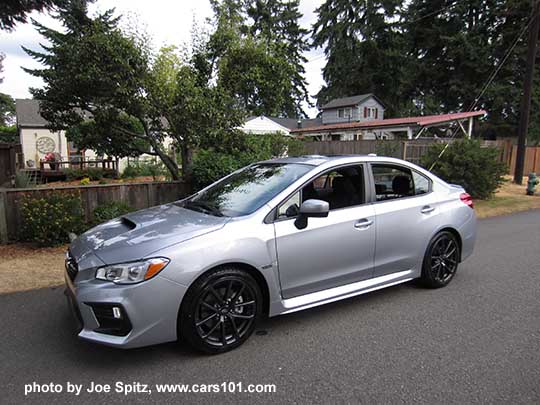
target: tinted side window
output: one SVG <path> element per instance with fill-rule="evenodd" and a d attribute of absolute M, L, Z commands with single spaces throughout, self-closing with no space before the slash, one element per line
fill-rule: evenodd
<path fill-rule="evenodd" d="M 277 214 L 277 218 L 288 218 L 297 217 L 301 203 L 310 199 L 318 199 L 328 202 L 331 210 L 349 207 L 359 205 L 365 203 L 365 188 L 364 181 L 363 166 L 358 165 L 339 168 L 323 174 L 306 184 L 300 191 L 295 193 L 279 206 Z"/>
<path fill-rule="evenodd" d="M 302 201 L 309 199 L 318 199 L 328 202 L 330 206 L 330 210 L 345 208 L 362 204 L 365 202 L 365 192 L 363 171 L 363 167 L 359 165 L 343 167 L 325 173 L 306 185 L 302 190 Z"/>
<path fill-rule="evenodd" d="M 277 213 L 278 218 L 290 218 L 298 216 L 300 205 L 300 190 L 299 192 L 294 193 L 291 197 L 280 206 Z"/>
<path fill-rule="evenodd" d="M 415 195 L 425 194 L 429 192 L 430 188 L 430 180 L 424 176 L 414 171 L 413 172 L 414 189 Z"/>
<path fill-rule="evenodd" d="M 393 165 L 377 164 L 373 164 L 372 169 L 374 180 L 377 201 L 382 201 L 406 197 L 414 195 L 414 187 L 413 176 L 411 170 L 407 168 Z"/>

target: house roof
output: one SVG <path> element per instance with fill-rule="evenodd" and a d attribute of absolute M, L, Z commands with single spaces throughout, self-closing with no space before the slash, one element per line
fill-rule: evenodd
<path fill-rule="evenodd" d="M 16 117 L 17 125 L 21 127 L 44 127 L 49 123 L 39 114 L 39 101 L 31 99 L 16 99 Z"/>
<path fill-rule="evenodd" d="M 409 117 L 378 120 L 373 120 L 358 122 L 351 122 L 316 126 L 308 128 L 301 128 L 290 131 L 293 133 L 318 132 L 327 132 L 336 130 L 359 129 L 372 129 L 401 126 L 426 126 L 435 125 L 468 118 L 485 115 L 487 111 L 481 110 L 477 111 L 436 115 Z"/>
<path fill-rule="evenodd" d="M 263 116 L 266 118 L 290 130 L 294 130 L 298 129 L 298 119 L 290 118 L 273 117 L 269 116 Z M 301 119 L 301 128 L 305 128 L 322 125 L 322 118 L 320 117 L 310 119 Z M 256 116 L 251 116 L 247 118 L 246 122 L 260 117 Z"/>
<path fill-rule="evenodd" d="M 293 118 L 285 118 L 273 117 L 267 116 L 267 118 L 276 123 L 282 126 L 291 130 L 297 128 L 298 122 L 298 120 Z"/>
<path fill-rule="evenodd" d="M 375 98 L 384 108 L 384 104 L 372 93 L 364 94 L 334 99 L 329 102 L 325 104 L 321 107 L 322 110 L 357 105 L 371 97 Z"/>

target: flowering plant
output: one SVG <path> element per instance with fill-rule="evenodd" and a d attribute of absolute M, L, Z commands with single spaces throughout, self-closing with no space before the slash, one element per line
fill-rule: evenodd
<path fill-rule="evenodd" d="M 54 153 L 52 152 L 47 152 L 44 157 L 44 161 L 48 162 L 52 162 L 56 161 L 56 157 Z"/>

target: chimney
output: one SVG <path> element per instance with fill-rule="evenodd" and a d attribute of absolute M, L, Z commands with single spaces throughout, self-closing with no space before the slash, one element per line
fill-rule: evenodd
<path fill-rule="evenodd" d="M 302 128 L 302 120 L 299 118 L 297 121 L 297 128 L 300 129 Z"/>

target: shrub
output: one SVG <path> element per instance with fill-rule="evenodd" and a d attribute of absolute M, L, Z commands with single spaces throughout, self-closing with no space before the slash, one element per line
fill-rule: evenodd
<path fill-rule="evenodd" d="M 139 172 L 140 174 L 138 167 L 132 164 L 129 164 L 123 171 L 121 175 L 122 178 L 134 178 L 140 175 Z"/>
<path fill-rule="evenodd" d="M 200 189 L 206 186 L 245 165 L 243 162 L 232 155 L 210 150 L 200 150 L 195 155 L 193 163 L 193 177 L 195 189 Z"/>
<path fill-rule="evenodd" d="M 193 177 L 195 189 L 200 189 L 212 183 L 222 177 L 242 167 L 250 164 L 254 162 L 284 156 L 297 156 L 303 154 L 303 143 L 299 140 L 278 134 L 262 134 L 260 135 L 246 135 L 238 139 L 235 145 L 225 150 L 207 149 L 201 149 L 195 153 L 193 164 Z"/>
<path fill-rule="evenodd" d="M 165 176 L 168 171 L 165 168 L 163 164 L 160 161 L 148 160 L 147 161 L 131 162 L 129 164 L 124 170 L 122 174 L 122 178 L 134 178 L 144 176 L 151 176 L 155 181 L 160 176 Z"/>
<path fill-rule="evenodd" d="M 90 183 L 90 178 L 86 177 L 80 180 L 80 185 L 89 185 Z"/>
<path fill-rule="evenodd" d="M 95 181 L 97 181 L 103 178 L 104 176 L 104 170 L 100 168 L 94 168 L 88 167 L 90 168 L 86 169 L 86 177 L 90 178 L 90 180 Z"/>
<path fill-rule="evenodd" d="M 492 196 L 504 181 L 503 176 L 507 171 L 506 165 L 499 162 L 499 150 L 491 147 L 482 147 L 480 141 L 474 140 L 459 140 L 450 144 L 444 153 L 441 158 L 437 159 L 439 155 L 445 146 L 444 144 L 436 144 L 431 147 L 428 152 L 422 159 L 422 165 L 428 169 L 436 162 L 432 172 L 446 181 L 450 183 L 462 185 L 473 198 L 486 199 Z"/>
<path fill-rule="evenodd" d="M 97 181 L 103 178 L 107 173 L 103 169 L 99 168 L 91 168 L 91 167 L 87 169 L 73 168 L 64 169 L 64 172 L 68 181 L 79 180 L 86 178 L 88 178 L 93 181 Z"/>
<path fill-rule="evenodd" d="M 22 224 L 20 236 L 22 240 L 33 242 L 43 246 L 52 246 L 68 242 L 70 232 L 78 234 L 84 230 L 84 216 L 82 208 L 80 196 L 77 194 L 70 194 L 55 192 L 41 198 L 36 198 L 28 197 L 23 199 L 21 203 L 21 208 Z"/>
<path fill-rule="evenodd" d="M 122 201 L 113 201 L 106 204 L 100 206 L 93 210 L 93 223 L 96 225 L 110 220 L 121 216 L 135 210 L 126 203 Z"/>
<path fill-rule="evenodd" d="M 36 186 L 36 181 L 35 177 L 33 178 L 28 172 L 20 170 L 16 172 L 15 179 L 15 187 L 18 188 L 31 188 Z"/>

